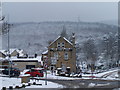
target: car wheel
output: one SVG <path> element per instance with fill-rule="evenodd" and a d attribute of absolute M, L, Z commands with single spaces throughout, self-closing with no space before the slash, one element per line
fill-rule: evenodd
<path fill-rule="evenodd" d="M 39 75 L 36 75 L 36 77 L 39 77 Z"/>

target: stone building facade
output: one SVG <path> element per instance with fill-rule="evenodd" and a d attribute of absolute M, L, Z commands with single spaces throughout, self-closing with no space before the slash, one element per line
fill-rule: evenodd
<path fill-rule="evenodd" d="M 51 71 L 52 70 L 56 70 L 57 68 L 61 68 L 62 70 L 66 72 L 67 68 L 70 68 L 70 72 L 74 72 L 75 74 L 76 70 L 76 55 L 75 40 L 75 35 L 74 32 L 71 40 L 72 41 L 70 41 L 64 37 L 60 36 L 55 40 L 51 43 L 50 44 L 48 47 L 48 65 Z"/>

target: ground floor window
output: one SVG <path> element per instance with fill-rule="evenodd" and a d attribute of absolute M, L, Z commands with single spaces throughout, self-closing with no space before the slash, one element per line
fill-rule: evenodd
<path fill-rule="evenodd" d="M 35 67 L 35 65 L 26 65 L 26 69 L 36 68 Z"/>

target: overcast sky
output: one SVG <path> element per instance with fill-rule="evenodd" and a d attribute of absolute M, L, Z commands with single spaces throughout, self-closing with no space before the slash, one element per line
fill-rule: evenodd
<path fill-rule="evenodd" d="M 9 21 L 12 22 L 33 22 L 38 21 L 36 22 L 47 21 L 77 21 L 79 16 L 81 21 L 87 21 L 92 22 L 108 20 L 117 20 L 118 12 L 118 3 L 116 2 L 97 2 L 84 2 L 86 3 L 80 2 L 55 2 L 57 3 L 53 2 L 19 2 L 6 2 L 8 3 L 3 3 L 3 15 L 9 16 Z"/>

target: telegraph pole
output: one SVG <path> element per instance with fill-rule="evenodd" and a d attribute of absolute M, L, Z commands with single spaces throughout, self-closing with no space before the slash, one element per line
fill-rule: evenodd
<path fill-rule="evenodd" d="M 11 68 L 11 64 L 10 57 L 10 52 L 9 45 L 10 47 L 9 42 L 10 41 L 9 36 L 10 26 L 11 25 L 7 23 L 7 27 L 8 37 L 8 56 L 9 68 L 9 79 L 11 77 L 10 74 L 11 69 L 10 71 Z M 9 15 L 8 17 L 8 23 L 9 21 Z"/>

